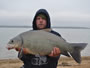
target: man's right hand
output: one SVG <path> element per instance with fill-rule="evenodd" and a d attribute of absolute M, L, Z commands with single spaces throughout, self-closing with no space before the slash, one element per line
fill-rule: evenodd
<path fill-rule="evenodd" d="M 20 51 L 22 49 L 20 48 L 15 48 L 16 51 Z"/>
<path fill-rule="evenodd" d="M 27 48 L 23 48 L 23 53 L 26 54 L 30 54 L 28 49 Z M 20 52 L 21 50 L 21 48 L 15 48 L 15 50 Z"/>

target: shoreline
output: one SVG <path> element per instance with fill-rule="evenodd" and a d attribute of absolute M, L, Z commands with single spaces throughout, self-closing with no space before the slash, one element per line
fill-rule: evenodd
<path fill-rule="evenodd" d="M 57 68 L 90 68 L 90 56 L 84 56 L 83 55 L 81 64 L 76 63 L 72 58 L 65 57 L 61 57 L 58 62 Z M 23 62 L 17 58 L 18 59 L 0 59 L 0 68 L 20 68 L 23 64 Z"/>

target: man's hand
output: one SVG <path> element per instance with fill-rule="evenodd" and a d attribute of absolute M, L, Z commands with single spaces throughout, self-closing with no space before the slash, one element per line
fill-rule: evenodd
<path fill-rule="evenodd" d="M 28 49 L 24 48 L 23 49 L 23 53 L 25 54 L 29 54 L 29 53 Z M 18 51 L 21 51 L 21 48 L 17 48 L 14 50 Z"/>
<path fill-rule="evenodd" d="M 55 47 L 54 47 L 53 51 L 52 51 L 50 55 L 49 53 L 49 56 L 54 57 L 59 56 L 61 52 L 59 48 Z"/>

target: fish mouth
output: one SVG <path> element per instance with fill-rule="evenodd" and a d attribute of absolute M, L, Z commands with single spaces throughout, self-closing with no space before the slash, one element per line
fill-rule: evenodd
<path fill-rule="evenodd" d="M 15 47 L 15 45 L 11 44 L 7 44 L 6 48 L 9 50 L 16 48 Z"/>

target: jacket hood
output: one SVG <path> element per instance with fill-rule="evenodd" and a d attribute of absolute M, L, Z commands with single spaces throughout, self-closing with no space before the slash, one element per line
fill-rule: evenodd
<path fill-rule="evenodd" d="M 36 24 L 36 17 L 40 14 L 44 14 L 46 17 L 47 23 L 46 28 L 51 28 L 50 16 L 49 16 L 48 12 L 44 9 L 39 9 L 36 13 L 33 20 L 32 24 L 33 30 L 38 30 Z"/>

